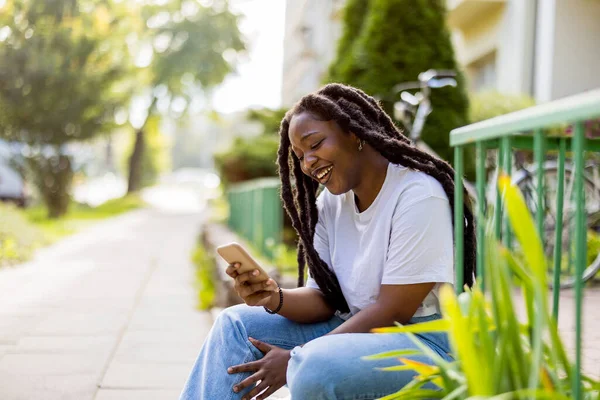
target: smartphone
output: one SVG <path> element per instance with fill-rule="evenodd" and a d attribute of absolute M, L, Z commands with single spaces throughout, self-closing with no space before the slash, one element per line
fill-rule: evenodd
<path fill-rule="evenodd" d="M 270 278 L 268 275 L 263 269 L 249 254 L 240 244 L 234 242 L 220 246 L 216 248 L 217 253 L 227 262 L 230 264 L 236 263 L 240 263 L 240 267 L 237 269 L 239 274 L 254 270 L 258 270 L 260 275 L 252 276 L 249 280 L 250 283 L 255 283 L 264 281 Z"/>

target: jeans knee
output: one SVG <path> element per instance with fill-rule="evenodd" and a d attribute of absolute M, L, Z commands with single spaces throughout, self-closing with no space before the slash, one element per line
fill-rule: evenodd
<path fill-rule="evenodd" d="M 244 304 L 240 304 L 226 308 L 219 315 L 215 321 L 212 329 L 220 333 L 224 341 L 228 341 L 232 340 L 237 342 L 246 344 L 257 357 L 262 356 L 262 353 L 251 344 L 247 338 L 251 336 L 260 338 L 262 335 L 257 329 L 265 328 L 264 317 L 258 308 L 248 306 Z"/>
<path fill-rule="evenodd" d="M 316 400 L 333 398 L 338 380 L 336 368 L 332 364 L 331 358 L 326 354 L 315 349 L 305 348 L 296 347 L 292 351 L 292 355 L 288 363 L 287 382 L 293 399 L 312 399 Z"/>

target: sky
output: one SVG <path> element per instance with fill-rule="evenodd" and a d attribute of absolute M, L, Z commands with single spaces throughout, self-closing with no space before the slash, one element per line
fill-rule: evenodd
<path fill-rule="evenodd" d="M 227 77 L 223 84 L 216 90 L 213 99 L 213 106 L 217 112 L 228 113 L 254 107 L 263 107 L 276 108 L 280 106 L 281 100 L 281 86 L 283 62 L 284 22 L 286 0 L 230 0 L 230 6 L 233 12 L 242 15 L 240 22 L 240 29 L 247 41 L 248 53 L 238 64 L 237 72 Z"/>

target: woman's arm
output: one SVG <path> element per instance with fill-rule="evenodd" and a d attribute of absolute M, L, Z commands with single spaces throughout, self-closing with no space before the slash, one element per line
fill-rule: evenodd
<path fill-rule="evenodd" d="M 281 289 L 283 292 L 283 305 L 278 314 L 279 314 L 293 321 L 301 323 L 315 323 L 329 320 L 334 314 L 335 310 L 326 303 L 324 296 L 321 291 L 311 288 L 304 287 L 292 289 Z M 278 292 L 273 292 L 271 299 L 266 307 L 274 311 L 278 306 L 280 301 L 280 297 Z"/>
<path fill-rule="evenodd" d="M 365 308 L 328 334 L 355 333 L 366 333 L 375 328 L 393 326 L 395 322 L 405 323 L 409 321 L 427 295 L 434 287 L 435 283 L 421 283 L 417 284 L 395 285 L 382 285 L 378 299 L 375 303 Z"/>

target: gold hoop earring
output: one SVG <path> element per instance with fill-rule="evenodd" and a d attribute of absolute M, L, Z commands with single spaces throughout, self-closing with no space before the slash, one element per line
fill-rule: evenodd
<path fill-rule="evenodd" d="M 362 151 L 364 142 L 364 140 L 360 140 L 359 143 L 358 150 L 361 151 Z"/>

